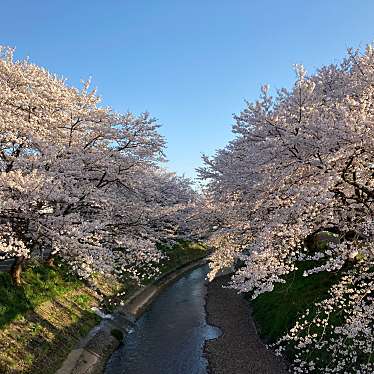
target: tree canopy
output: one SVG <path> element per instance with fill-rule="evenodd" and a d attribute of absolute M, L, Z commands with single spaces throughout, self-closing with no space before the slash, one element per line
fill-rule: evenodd
<path fill-rule="evenodd" d="M 212 157 L 204 156 L 205 165 L 198 171 L 207 184 L 206 193 L 217 225 L 209 240 L 217 249 L 212 258 L 212 276 L 221 268 L 233 264 L 239 257 L 245 264 L 233 275 L 232 286 L 242 292 L 251 292 L 253 297 L 272 290 L 277 282 L 283 282 L 286 275 L 296 270 L 301 262 L 310 264 L 303 276 L 310 276 L 318 272 L 332 272 L 339 275 L 339 281 L 331 287 L 327 298 L 317 305 L 312 305 L 285 337 L 278 342 L 279 352 L 291 345 L 296 352 L 293 368 L 294 372 L 354 373 L 372 373 L 374 369 L 372 357 L 374 318 L 373 290 L 374 286 L 373 212 L 374 206 L 374 141 L 374 48 L 369 44 L 364 54 L 351 50 L 341 64 L 325 66 L 309 76 L 302 66 L 296 66 L 297 79 L 292 89 L 280 89 L 273 98 L 267 85 L 262 87 L 260 99 L 254 103 L 247 102 L 244 110 L 236 116 L 233 128 L 236 138 Z M 334 239 L 324 248 L 308 245 L 309 240 L 318 232 L 327 230 Z M 328 353 L 329 364 L 320 360 Z"/>

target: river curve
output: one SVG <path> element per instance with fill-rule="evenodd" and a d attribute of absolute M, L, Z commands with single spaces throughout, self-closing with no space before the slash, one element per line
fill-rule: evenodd
<path fill-rule="evenodd" d="M 220 335 L 220 330 L 207 324 L 205 306 L 207 289 L 206 285 L 207 265 L 196 269 L 184 275 L 160 294 L 151 307 L 136 323 L 132 333 L 128 334 L 119 348 L 112 356 L 106 367 L 105 374 L 207 374 L 207 362 L 203 354 L 204 344 L 206 340 L 214 339 Z"/>

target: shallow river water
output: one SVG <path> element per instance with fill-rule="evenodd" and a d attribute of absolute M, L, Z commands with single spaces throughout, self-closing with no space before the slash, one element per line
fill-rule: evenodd
<path fill-rule="evenodd" d="M 135 324 L 133 332 L 127 335 L 123 343 L 113 355 L 107 365 L 105 374 L 207 374 L 207 363 L 203 355 L 203 348 L 205 340 L 214 339 L 220 335 L 219 329 L 208 325 L 206 321 L 205 303 L 207 266 L 196 269 L 188 273 L 171 285 L 160 294 L 151 307 Z"/>

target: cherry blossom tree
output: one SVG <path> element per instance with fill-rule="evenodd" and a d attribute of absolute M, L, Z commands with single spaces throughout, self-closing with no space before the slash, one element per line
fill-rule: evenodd
<path fill-rule="evenodd" d="M 100 105 L 100 99 L 90 87 L 90 80 L 84 83 L 82 89 L 71 88 L 65 80 L 26 60 L 14 61 L 12 49 L 2 47 L 0 63 L 0 252 L 1 258 L 18 257 L 14 276 L 16 284 L 20 282 L 19 273 L 22 260 L 32 257 L 46 257 L 51 265 L 57 254 L 81 277 L 87 277 L 95 271 L 120 273 L 129 268 L 135 277 L 138 267 L 145 266 L 150 271 L 156 266 L 162 256 L 154 244 L 161 240 L 167 240 L 167 226 L 178 221 L 178 217 L 188 204 L 192 204 L 194 197 L 190 182 L 162 170 L 159 163 L 164 160 L 163 153 L 165 142 L 158 132 L 158 124 L 147 112 L 137 116 L 130 113 L 120 114 Z"/>
<path fill-rule="evenodd" d="M 212 158 L 204 157 L 205 165 L 200 171 L 200 176 L 207 181 L 207 194 L 216 207 L 221 223 L 211 236 L 211 243 L 219 247 L 212 257 L 212 275 L 221 268 L 231 264 L 238 258 L 246 263 L 233 276 L 232 286 L 242 292 L 251 292 L 253 297 L 272 290 L 276 282 L 284 282 L 284 276 L 298 268 L 299 263 L 307 261 L 310 265 L 304 276 L 324 271 L 340 274 L 340 281 L 331 288 L 329 298 L 314 307 L 315 313 L 310 311 L 300 319 L 290 333 L 278 342 L 280 352 L 287 343 L 298 350 L 293 367 L 294 372 L 355 373 L 370 373 L 374 370 L 372 356 L 374 330 L 373 277 L 374 254 L 373 245 L 373 191 L 374 75 L 374 49 L 369 45 L 364 54 L 351 50 L 341 64 L 323 67 L 312 75 L 308 75 L 302 66 L 296 66 L 297 79 L 292 90 L 280 89 L 275 98 L 270 96 L 268 86 L 263 87 L 260 99 L 254 103 L 248 103 L 242 113 L 235 117 L 236 122 L 233 128 L 236 138 Z M 307 239 L 324 229 L 333 232 L 338 239 L 322 251 L 307 245 Z M 318 362 L 318 352 L 328 350 L 330 363 Z M 331 315 L 344 315 L 338 324 Z"/>

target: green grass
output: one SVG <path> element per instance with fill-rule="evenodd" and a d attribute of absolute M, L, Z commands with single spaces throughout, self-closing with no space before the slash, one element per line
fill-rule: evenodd
<path fill-rule="evenodd" d="M 159 248 L 166 256 L 166 260 L 161 263 L 160 269 L 161 273 L 165 273 L 173 270 L 189 262 L 201 259 L 207 255 L 207 247 L 203 245 L 203 244 L 185 241 L 179 241 L 178 243 L 172 246 L 160 245 Z"/>
<path fill-rule="evenodd" d="M 252 307 L 254 319 L 257 325 L 260 336 L 268 343 L 274 343 L 280 338 L 288 333 L 298 319 L 309 309 L 310 313 L 307 319 L 311 320 L 315 316 L 317 311 L 314 304 L 327 298 L 329 290 L 333 284 L 337 283 L 342 275 L 353 266 L 352 263 L 348 263 L 338 272 L 325 272 L 317 273 L 304 278 L 303 271 L 316 265 L 316 262 L 309 261 L 298 264 L 299 269 L 285 277 L 286 283 L 282 284 L 277 284 L 272 292 L 266 293 L 259 296 L 254 300 L 250 301 Z M 312 323 L 308 328 L 308 333 L 321 336 L 322 331 L 327 336 L 334 337 L 334 326 L 339 326 L 344 322 L 345 318 L 344 308 L 338 308 L 330 314 L 329 319 L 332 328 L 325 329 Z M 319 363 L 320 368 L 328 366 L 331 361 L 331 353 L 326 350 L 312 350 L 303 352 L 302 357 L 308 360 L 312 360 Z M 289 362 L 293 361 L 296 352 L 292 345 L 287 345 L 284 353 Z M 358 361 L 365 362 L 374 359 L 369 355 L 360 353 Z M 346 349 L 355 349 L 350 347 L 352 342 L 348 339 L 345 342 Z M 325 372 L 317 370 L 316 372 Z"/>
<path fill-rule="evenodd" d="M 93 277 L 93 283 L 103 298 L 97 298 L 88 285 L 74 276 L 70 275 L 66 266 L 51 268 L 43 264 L 29 263 L 22 273 L 22 284 L 19 288 L 13 285 L 9 274 L 0 272 L 0 347 L 0 373 L 55 373 L 58 368 L 79 339 L 87 334 L 99 321 L 99 317 L 91 311 L 91 306 L 100 306 L 105 308 L 109 311 L 116 308 L 112 301 L 118 297 L 118 301 L 126 300 L 140 285 L 132 279 L 123 278 L 121 282 L 105 275 L 97 274 Z M 200 244 L 181 242 L 172 247 L 160 246 L 166 257 L 161 264 L 160 270 L 162 274 L 175 269 L 191 261 L 198 260 L 207 254 L 206 248 Z M 120 334 L 113 332 L 117 339 L 121 339 Z"/>
<path fill-rule="evenodd" d="M 80 295 L 76 295 L 72 296 L 71 300 L 75 302 L 77 304 L 82 308 L 85 309 L 87 309 L 89 305 L 92 301 L 92 296 L 86 294 L 82 294 Z"/>
<path fill-rule="evenodd" d="M 306 262 L 299 265 L 299 269 L 285 277 L 286 283 L 277 284 L 272 292 L 262 294 L 255 299 L 251 301 L 253 311 L 253 315 L 258 327 L 260 335 L 267 341 L 271 343 L 275 341 L 286 333 L 294 324 L 298 318 L 308 307 L 310 310 L 313 304 L 326 298 L 329 288 L 340 278 L 336 273 L 322 272 L 305 277 L 302 275 L 305 270 L 311 267 L 311 263 Z"/>
<path fill-rule="evenodd" d="M 20 319 L 28 312 L 44 302 L 56 299 L 57 297 L 84 286 L 82 281 L 70 274 L 64 264 L 51 268 L 43 264 L 34 263 L 28 265 L 22 273 L 22 284 L 19 288 L 14 286 L 8 273 L 0 273 L 0 328 L 15 320 Z M 191 261 L 200 259 L 205 256 L 207 252 L 205 246 L 195 243 L 182 241 L 172 246 L 159 245 L 159 248 L 166 256 L 165 260 L 161 263 L 160 268 L 161 274 L 171 271 Z M 89 295 L 84 294 L 72 296 L 72 301 L 85 310 L 92 300 Z M 124 279 L 122 291 L 126 291 L 126 295 L 128 296 L 139 287 L 132 279 Z M 147 279 L 145 283 L 150 283 L 153 279 Z M 102 305 L 107 307 L 105 300 Z M 108 310 L 112 309 L 108 305 Z M 114 297 L 109 295 L 107 298 Z"/>
<path fill-rule="evenodd" d="M 28 266 L 22 274 L 22 287 L 15 287 L 12 283 L 9 273 L 0 273 L 0 328 L 15 319 L 20 318 L 28 311 L 33 309 L 37 306 L 46 301 L 52 299 L 69 291 L 80 287 L 82 282 L 68 273 L 64 267 L 50 268 L 44 265 L 34 265 Z"/>

